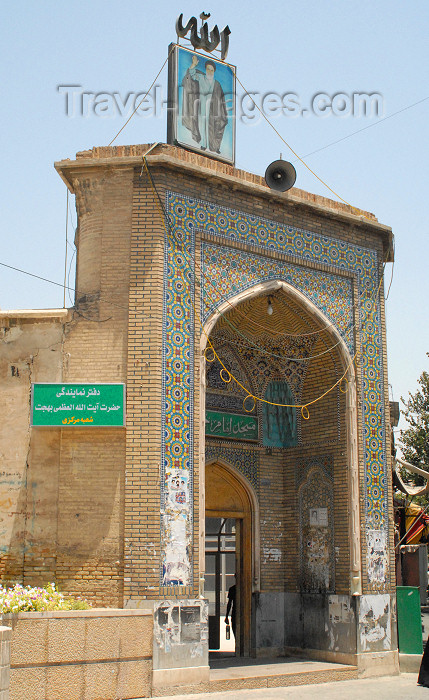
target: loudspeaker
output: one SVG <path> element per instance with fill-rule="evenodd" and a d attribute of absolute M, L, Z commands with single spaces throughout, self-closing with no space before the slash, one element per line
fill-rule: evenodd
<path fill-rule="evenodd" d="M 265 174 L 265 180 L 267 184 L 271 189 L 279 191 L 285 191 L 293 187 L 296 180 L 296 171 L 293 165 L 289 162 L 281 160 L 276 160 L 267 167 Z"/>

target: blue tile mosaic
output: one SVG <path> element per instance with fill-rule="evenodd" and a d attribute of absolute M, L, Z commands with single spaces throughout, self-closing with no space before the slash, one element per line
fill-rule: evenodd
<path fill-rule="evenodd" d="M 259 454 L 251 449 L 247 449 L 231 447 L 226 447 L 212 442 L 207 443 L 205 451 L 206 461 L 220 459 L 234 466 L 242 475 L 246 477 L 257 493 L 259 486 Z"/>

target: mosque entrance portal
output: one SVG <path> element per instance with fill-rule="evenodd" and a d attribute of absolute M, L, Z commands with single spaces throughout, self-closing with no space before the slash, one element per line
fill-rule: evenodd
<path fill-rule="evenodd" d="M 305 297 L 281 282 L 272 282 L 219 311 L 207 325 L 202 392 L 205 440 L 205 574 L 205 592 L 210 604 L 210 650 L 246 656 L 282 655 L 286 649 L 309 645 L 304 616 L 330 595 L 348 595 L 352 581 L 359 576 L 359 521 L 357 477 L 356 398 L 353 364 L 345 343 L 331 322 Z M 224 638 L 228 595 L 236 573 L 236 592 L 235 647 Z M 353 321 L 345 314 L 346 329 Z"/>

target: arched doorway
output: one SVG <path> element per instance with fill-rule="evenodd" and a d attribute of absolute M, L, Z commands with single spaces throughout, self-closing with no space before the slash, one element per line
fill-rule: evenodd
<path fill-rule="evenodd" d="M 231 467 L 216 461 L 206 465 L 205 472 L 205 530 L 206 534 L 205 547 L 205 594 L 209 600 L 209 646 L 214 651 L 222 649 L 221 639 L 227 603 L 228 590 L 234 585 L 236 586 L 235 607 L 235 655 L 249 656 L 250 652 L 252 575 L 254 543 L 256 516 L 254 505 L 255 501 L 243 478 Z"/>
<path fill-rule="evenodd" d="M 237 647 L 237 652 L 281 654 L 285 648 L 309 644 L 303 624 L 304 612 L 318 595 L 357 593 L 360 588 L 360 561 L 356 387 L 353 363 L 349 348 L 338 330 L 309 299 L 285 282 L 272 281 L 254 286 L 226 302 L 207 320 L 202 340 L 201 435 L 205 435 L 206 484 L 201 483 L 201 495 L 206 498 L 205 517 L 227 518 L 232 512 L 245 513 L 246 487 L 242 500 L 230 475 L 240 474 L 239 484 L 250 483 L 260 515 L 257 545 L 252 538 L 247 548 L 252 552 L 246 584 L 250 586 L 248 598 L 244 589 L 240 592 L 250 604 L 240 623 L 249 631 Z M 260 580 L 251 571 L 256 555 L 261 558 Z M 311 405 L 309 420 L 295 405 Z M 263 399 L 245 403 L 247 392 Z M 233 467 L 226 469 L 221 459 Z M 343 326 L 348 327 L 347 315 Z"/>

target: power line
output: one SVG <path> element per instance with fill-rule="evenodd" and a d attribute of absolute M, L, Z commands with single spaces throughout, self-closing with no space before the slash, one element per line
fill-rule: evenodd
<path fill-rule="evenodd" d="M 265 120 L 274 131 L 280 139 L 295 156 L 313 175 L 318 180 L 331 192 L 339 199 L 354 211 L 359 213 L 358 215 L 368 218 L 365 214 L 352 205 L 346 200 L 343 198 L 320 177 L 315 172 L 291 146 L 283 137 L 256 102 L 251 95 L 246 89 L 238 77 L 235 72 L 235 76 L 237 81 Z"/>
<path fill-rule="evenodd" d="M 66 287 L 65 288 L 70 291 L 75 292 L 75 294 L 85 294 L 90 296 L 94 296 L 94 293 L 83 292 L 67 285 L 62 284 L 49 279 L 7 264 L 0 261 L 0 265 L 4 267 L 26 275 L 54 285 L 62 288 Z M 111 304 L 111 305 L 121 309 L 128 310 L 128 307 L 123 305 L 118 304 L 108 299 L 103 298 L 103 302 Z"/>
<path fill-rule="evenodd" d="M 375 126 L 376 126 L 383 122 L 428 100 L 429 100 L 429 96 L 424 98 L 393 113 L 385 117 L 381 118 L 375 122 L 353 132 L 347 135 L 313 151 L 303 156 L 305 159 L 328 148 L 339 143 L 348 139 L 355 135 Z M 298 162 L 297 160 L 292 162 Z"/>
<path fill-rule="evenodd" d="M 119 135 L 125 128 L 146 98 L 165 66 L 169 59 L 172 52 L 175 46 L 173 45 L 166 59 L 162 65 L 156 76 L 142 99 L 136 107 L 126 122 L 116 134 L 107 146 L 111 146 L 116 139 Z"/>

